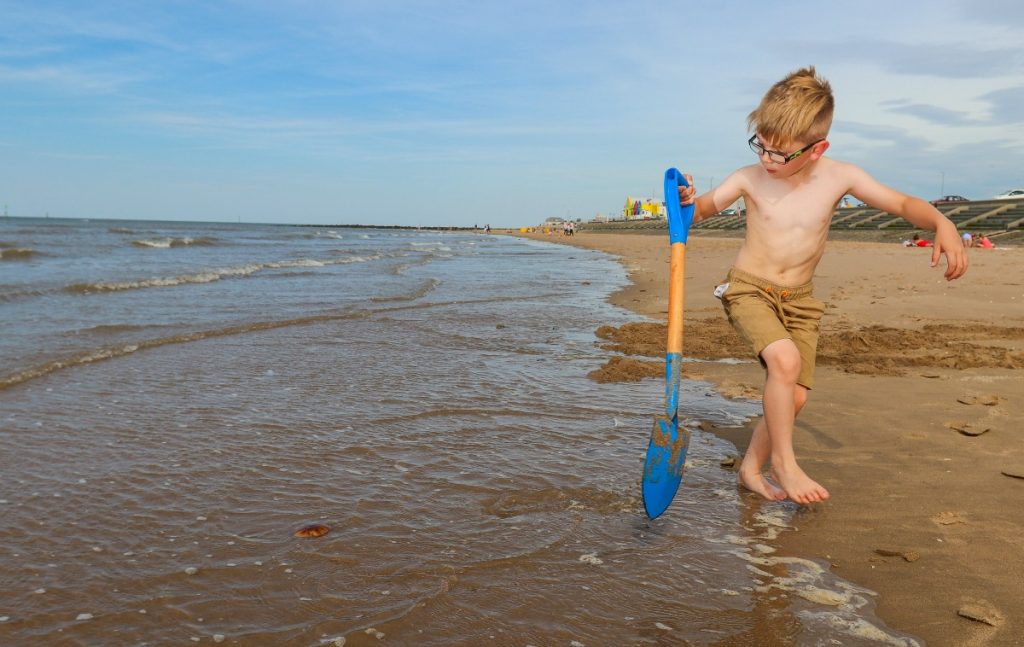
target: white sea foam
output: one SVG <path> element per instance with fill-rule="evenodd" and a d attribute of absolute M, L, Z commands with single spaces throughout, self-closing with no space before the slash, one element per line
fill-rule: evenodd
<path fill-rule="evenodd" d="M 271 268 L 284 268 L 307 267 L 322 267 L 327 263 L 311 259 L 296 259 L 298 260 L 275 262 L 266 264 L 266 267 Z"/>
<path fill-rule="evenodd" d="M 261 270 L 264 266 L 252 264 L 243 266 L 214 269 L 191 274 L 172 277 L 157 277 L 132 281 L 85 283 L 76 284 L 68 287 L 66 291 L 78 293 L 109 292 L 157 287 L 167 287 L 188 284 L 198 284 L 214 282 L 226 277 L 238 277 L 247 276 Z"/>
<path fill-rule="evenodd" d="M 216 244 L 216 239 L 208 237 L 200 237 L 196 238 L 186 236 L 182 237 L 167 237 L 155 239 L 139 239 L 131 241 L 133 246 L 145 248 L 166 249 L 174 247 L 183 247 L 195 245 L 211 245 Z"/>
<path fill-rule="evenodd" d="M 171 246 L 172 239 L 168 238 L 156 240 L 138 240 L 132 241 L 132 244 L 140 247 L 161 248 L 170 248 Z"/>
<path fill-rule="evenodd" d="M 335 265 L 344 265 L 381 259 L 381 254 L 365 256 L 353 256 L 340 259 L 319 260 L 308 258 L 212 269 L 191 274 L 169 277 L 156 277 L 131 281 L 117 281 L 74 284 L 63 289 L 68 292 L 84 294 L 162 287 L 170 287 L 182 285 L 210 283 L 226 278 L 239 278 L 249 276 L 266 269 L 313 268 Z"/>
<path fill-rule="evenodd" d="M 895 636 L 862 618 L 847 618 L 835 613 L 825 612 L 805 612 L 797 613 L 804 622 L 828 625 L 831 635 L 839 637 L 843 635 L 868 640 L 880 645 L 888 645 L 892 647 L 920 647 L 921 643 L 912 638 Z"/>

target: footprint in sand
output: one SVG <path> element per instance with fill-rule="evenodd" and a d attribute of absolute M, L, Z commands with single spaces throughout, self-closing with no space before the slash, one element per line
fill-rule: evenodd
<path fill-rule="evenodd" d="M 965 599 L 963 604 L 959 607 L 957 613 L 959 616 L 995 627 L 1001 626 L 1005 621 L 1005 616 L 1001 611 L 988 601 L 981 599 Z"/>
<path fill-rule="evenodd" d="M 991 427 L 983 425 L 979 423 L 957 422 L 947 422 L 947 427 L 958 432 L 963 435 L 967 436 L 976 437 L 991 431 Z"/>
<path fill-rule="evenodd" d="M 971 395 L 965 395 L 957 398 L 957 402 L 966 405 L 971 405 L 978 404 L 986 406 L 995 406 L 1001 403 L 1003 399 L 1001 397 L 994 395 L 983 395 L 979 396 Z"/>
<path fill-rule="evenodd" d="M 942 526 L 961 524 L 966 524 L 967 520 L 962 512 L 950 511 L 945 511 L 931 517 L 932 522 Z"/>

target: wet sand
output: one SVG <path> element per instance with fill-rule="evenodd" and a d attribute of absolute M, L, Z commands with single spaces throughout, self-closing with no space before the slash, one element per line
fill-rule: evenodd
<path fill-rule="evenodd" d="M 952 284 L 943 280 L 941 268 L 929 268 L 930 250 L 880 243 L 832 240 L 816 273 L 814 294 L 828 303 L 820 340 L 816 386 L 795 427 L 796 453 L 806 471 L 831 491 L 830 501 L 797 509 L 792 530 L 778 537 L 781 552 L 828 562 L 837 575 L 879 592 L 877 612 L 890 627 L 916 635 L 933 645 L 1024 645 L 1024 398 L 1024 248 L 971 251 L 968 275 Z M 749 350 L 730 328 L 711 289 L 723 280 L 742 240 L 693 235 L 687 245 L 685 356 L 708 360 L 729 357 L 750 358 Z M 613 303 L 661 323 L 666 317 L 669 244 L 662 234 L 583 232 L 571 238 L 532 233 L 519 235 L 605 251 L 620 258 L 633 283 L 610 298 Z M 610 353 L 610 363 L 590 377 L 601 382 L 662 378 L 665 325 L 639 320 L 620 328 L 601 327 L 596 334 Z M 759 399 L 764 373 L 757 363 L 727 364 L 706 361 L 683 365 L 687 377 L 710 380 L 728 397 Z M 753 426 L 714 430 L 744 450 Z M 749 505 L 760 506 L 759 498 L 748 493 Z"/>

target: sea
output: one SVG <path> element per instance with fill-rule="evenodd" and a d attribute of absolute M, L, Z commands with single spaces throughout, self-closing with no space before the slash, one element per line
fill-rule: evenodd
<path fill-rule="evenodd" d="M 594 330 L 641 319 L 606 300 L 628 281 L 620 263 L 597 251 L 478 232 L 182 222 L 2 218 L 0 236 L 0 645 L 486 645 L 587 647 L 609 645 L 920 645 L 875 617 L 875 593 L 835 576 L 823 562 L 778 554 L 773 541 L 793 526 L 794 505 L 757 502 L 737 491 L 733 472 L 719 465 L 736 447 L 699 429 L 701 421 L 736 426 L 761 413 L 757 403 L 724 400 L 705 382 L 685 380 L 680 414 L 694 434 L 683 484 L 669 511 L 653 522 L 643 514 L 639 481 L 653 418 L 665 404 L 662 380 L 600 385 L 586 376 L 609 359 Z M 321 537 L 296 537 L 310 523 L 330 528 Z"/>

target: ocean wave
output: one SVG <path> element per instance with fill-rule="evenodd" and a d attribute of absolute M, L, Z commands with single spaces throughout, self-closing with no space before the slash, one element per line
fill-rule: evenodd
<path fill-rule="evenodd" d="M 332 263 L 311 259 L 296 259 L 298 260 L 287 261 L 283 261 L 267 263 L 265 266 L 269 268 L 286 268 L 321 267 Z"/>
<path fill-rule="evenodd" d="M 238 267 L 215 269 L 192 274 L 173 277 L 157 277 L 132 281 L 85 283 L 77 283 L 65 287 L 64 291 L 77 294 L 87 294 L 99 292 L 109 292 L 156 287 L 167 287 L 188 284 L 199 284 L 217 281 L 225 277 L 240 277 L 249 275 L 259 271 L 264 266 L 258 265 L 247 265 Z"/>
<path fill-rule="evenodd" d="M 30 248 L 15 248 L 10 248 L 0 249 L 0 260 L 7 261 L 22 261 L 29 260 L 39 252 Z"/>
<path fill-rule="evenodd" d="M 70 331 L 64 334 L 71 336 L 86 334 L 113 335 L 116 334 L 137 332 L 149 330 L 160 327 L 159 325 L 118 324 L 117 324 L 100 324 L 87 328 Z"/>
<path fill-rule="evenodd" d="M 291 319 L 250 322 L 226 327 L 136 341 L 132 343 L 85 350 L 73 355 L 39 364 L 5 376 L 0 377 L 0 390 L 10 388 L 64 369 L 74 368 L 130 355 L 141 350 L 146 350 L 174 344 L 181 344 L 209 339 L 300 325 L 305 325 L 347 319 L 356 319 L 369 315 L 369 311 L 358 310 L 339 313 L 329 313 Z"/>
<path fill-rule="evenodd" d="M 210 246 L 219 244 L 217 239 L 212 237 L 199 237 L 197 238 L 185 237 L 176 238 L 168 237 L 157 239 L 141 239 L 132 241 L 132 245 L 144 248 L 159 248 L 164 249 L 169 248 L 193 246 Z"/>
<path fill-rule="evenodd" d="M 393 267 L 389 270 L 392 275 L 402 275 L 410 268 L 428 264 L 433 261 L 436 257 L 434 254 L 428 252 L 416 259 L 407 263 L 400 264 Z"/>
<path fill-rule="evenodd" d="M 6 287 L 0 287 L 0 303 L 15 301 L 19 299 L 44 296 L 50 292 L 49 290 L 41 289 Z"/>
<path fill-rule="evenodd" d="M 207 270 L 190 274 L 168 277 L 157 277 L 127 281 L 93 282 L 78 283 L 66 286 L 62 291 L 82 295 L 140 289 L 178 286 L 182 285 L 211 283 L 226 278 L 244 278 L 266 269 L 316 268 L 332 265 L 343 265 L 380 259 L 382 255 L 372 255 L 368 256 L 354 256 L 342 259 L 317 260 L 313 259 L 298 259 Z"/>
<path fill-rule="evenodd" d="M 489 298 L 391 306 L 372 309 L 357 309 L 325 313 L 290 319 L 249 322 L 226 327 L 136 341 L 132 343 L 86 350 L 67 357 L 46 362 L 0 377 L 0 391 L 40 378 L 60 370 L 82 366 L 101 361 L 127 356 L 139 351 L 175 344 L 180 344 L 209 339 L 296 326 L 347 320 L 354 320 L 392 312 L 449 306 L 456 303 L 463 305 L 505 302 L 522 300 L 521 296 L 504 296 Z M 534 294 L 535 299 L 562 298 L 560 293 Z"/>
<path fill-rule="evenodd" d="M 380 254 L 375 254 L 367 256 L 350 256 L 345 258 L 327 259 L 322 260 L 312 259 L 299 259 L 284 261 L 271 262 L 264 264 L 264 267 L 275 269 L 300 268 L 311 268 L 367 262 L 380 259 L 384 256 Z"/>
<path fill-rule="evenodd" d="M 411 301 L 421 298 L 441 285 L 441 280 L 435 278 L 431 278 L 423 283 L 411 292 L 406 294 L 384 297 L 377 297 L 371 298 L 371 302 L 379 303 L 405 301 Z"/>
<path fill-rule="evenodd" d="M 136 233 L 134 231 L 128 228 L 124 227 L 110 227 L 108 230 L 109 233 L 128 234 Z"/>

